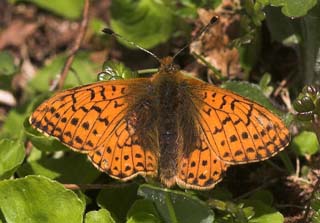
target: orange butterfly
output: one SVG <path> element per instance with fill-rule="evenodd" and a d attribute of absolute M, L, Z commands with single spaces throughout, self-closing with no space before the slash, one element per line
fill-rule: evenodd
<path fill-rule="evenodd" d="M 41 132 L 53 136 L 72 149 L 87 154 L 94 165 L 100 170 L 108 173 L 111 177 L 125 181 L 129 180 L 138 175 L 159 176 L 163 184 L 170 187 L 176 184 L 182 187 L 202 190 L 213 188 L 215 184 L 219 182 L 229 165 L 233 165 L 261 161 L 273 156 L 283 149 L 289 143 L 289 132 L 284 124 L 278 117 L 262 106 L 250 100 L 231 92 L 193 78 L 185 77 L 173 63 L 173 57 L 167 57 L 161 60 L 161 65 L 158 72 L 151 78 L 142 78 L 94 83 L 60 92 L 40 105 L 29 118 L 32 126 Z"/>

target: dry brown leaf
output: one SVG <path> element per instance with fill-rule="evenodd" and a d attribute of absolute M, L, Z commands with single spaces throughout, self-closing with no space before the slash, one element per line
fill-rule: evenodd
<path fill-rule="evenodd" d="M 239 4 L 237 0 L 234 1 L 230 0 L 224 0 L 220 6 L 214 10 L 198 9 L 199 19 L 201 23 L 200 27 L 209 23 L 210 19 L 214 16 L 219 16 L 219 21 L 214 25 L 196 41 L 192 43 L 190 47 L 190 51 L 202 56 L 205 60 L 211 64 L 221 72 L 223 76 L 235 77 L 241 78 L 243 75 L 241 69 L 238 50 L 235 48 L 230 48 L 230 45 L 233 39 L 237 38 L 239 34 L 240 20 L 240 15 L 233 12 L 235 8 L 239 7 Z"/>
<path fill-rule="evenodd" d="M 27 23 L 21 20 L 15 20 L 11 22 L 11 23 L 0 35 L 0 50 L 8 46 L 13 46 L 18 47 L 25 43 L 26 39 L 33 34 L 36 30 L 38 25 L 35 23 Z"/>

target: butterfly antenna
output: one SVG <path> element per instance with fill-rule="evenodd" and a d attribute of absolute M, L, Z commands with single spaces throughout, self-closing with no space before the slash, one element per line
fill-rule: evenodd
<path fill-rule="evenodd" d="M 134 42 L 129 40 L 122 36 L 116 33 L 112 30 L 108 28 L 105 28 L 101 31 L 107 34 L 121 39 L 135 47 L 145 52 L 153 57 L 160 63 L 161 63 L 161 62 L 160 58 L 153 53 L 145 49 Z"/>
<path fill-rule="evenodd" d="M 173 57 L 173 59 L 183 51 L 190 46 L 190 44 L 199 38 L 203 33 L 207 32 L 207 30 L 219 20 L 219 16 L 213 16 L 208 24 L 202 28 L 199 32 L 197 32 L 195 36 L 189 40 L 189 42 L 176 53 Z"/>

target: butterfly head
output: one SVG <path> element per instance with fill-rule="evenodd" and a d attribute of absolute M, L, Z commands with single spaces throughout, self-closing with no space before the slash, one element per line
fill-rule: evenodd
<path fill-rule="evenodd" d="M 160 73 L 174 74 L 175 73 L 179 70 L 180 70 L 180 67 L 176 64 L 173 62 L 173 59 L 175 58 L 171 57 L 165 57 L 160 60 L 160 64 L 161 63 L 159 70 Z"/>

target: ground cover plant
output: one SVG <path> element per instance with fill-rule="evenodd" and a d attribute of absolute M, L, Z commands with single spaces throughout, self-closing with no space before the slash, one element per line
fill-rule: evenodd
<path fill-rule="evenodd" d="M 0 1 L 0 221 L 5 222 L 174 222 L 248 222 L 252 223 L 283 222 L 320 222 L 319 168 L 320 110 L 320 91 L 319 84 L 320 64 L 320 38 L 318 30 L 320 22 L 320 3 L 315 0 L 205 0 L 201 1 L 185 0 L 166 1 L 144 0 L 71 0 L 67 1 L 23 0 Z M 126 182 L 120 182 L 97 170 L 85 155 L 74 152 L 53 137 L 43 135 L 30 126 L 29 117 L 38 105 L 58 91 L 103 80 L 127 80 L 139 77 L 150 77 L 157 72 L 159 64 L 154 58 L 126 41 L 131 41 L 161 57 L 171 56 L 187 45 L 187 49 L 183 50 L 174 60 L 184 74 L 233 91 L 262 105 L 280 117 L 290 131 L 290 144 L 277 155 L 265 161 L 242 165 L 231 166 L 220 183 L 210 190 L 200 190 L 184 189 L 177 186 L 167 189 L 156 179 L 138 177 Z M 216 15 L 219 20 L 197 39 L 197 33 Z M 121 35 L 122 39 L 101 32 L 106 26 Z"/>

